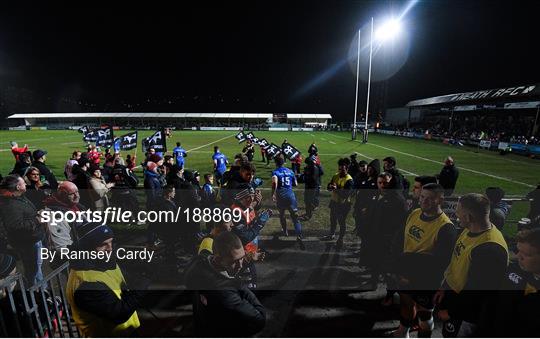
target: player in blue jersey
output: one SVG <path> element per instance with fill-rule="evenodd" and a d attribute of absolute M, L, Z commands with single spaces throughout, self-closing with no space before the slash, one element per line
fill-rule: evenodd
<path fill-rule="evenodd" d="M 176 146 L 173 150 L 173 155 L 176 161 L 176 163 L 179 167 L 184 168 L 185 163 L 185 159 L 183 158 L 187 157 L 187 153 L 186 150 L 181 147 L 181 143 L 177 141 Z"/>
<path fill-rule="evenodd" d="M 302 240 L 302 227 L 297 214 L 298 209 L 296 197 L 292 187 L 297 185 L 296 177 L 293 172 L 288 168 L 284 167 L 284 160 L 282 156 L 275 157 L 276 168 L 272 173 L 272 199 L 276 203 L 279 213 L 280 221 L 284 236 L 288 236 L 285 215 L 285 211 L 288 210 L 295 228 L 298 243 L 303 250 L 304 248 Z"/>
<path fill-rule="evenodd" d="M 226 171 L 228 162 L 228 160 L 226 156 L 220 152 L 219 147 L 220 146 L 214 146 L 214 153 L 212 157 L 214 169 L 214 173 L 215 179 L 218 185 L 221 186 L 223 185 L 223 176 Z"/>

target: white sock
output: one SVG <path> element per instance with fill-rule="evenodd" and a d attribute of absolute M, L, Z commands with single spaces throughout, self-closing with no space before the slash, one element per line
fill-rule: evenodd
<path fill-rule="evenodd" d="M 399 328 L 393 333 L 393 337 L 398 338 L 409 338 L 409 333 L 410 327 L 403 326 L 400 322 Z"/>

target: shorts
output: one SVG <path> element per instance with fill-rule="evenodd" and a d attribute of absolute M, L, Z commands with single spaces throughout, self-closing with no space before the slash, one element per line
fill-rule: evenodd
<path fill-rule="evenodd" d="M 293 209 L 291 210 L 296 211 L 298 210 L 298 206 L 296 198 L 294 194 L 294 193 L 287 194 L 282 196 L 278 193 L 276 201 L 277 208 L 280 209 Z"/>

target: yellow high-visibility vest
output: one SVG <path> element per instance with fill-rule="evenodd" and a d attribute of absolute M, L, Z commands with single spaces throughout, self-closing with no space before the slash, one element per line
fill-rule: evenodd
<path fill-rule="evenodd" d="M 479 245 L 490 242 L 498 244 L 506 250 L 508 257 L 508 248 L 505 240 L 501 232 L 493 225 L 490 229 L 479 235 L 471 237 L 468 230 L 464 229 L 458 238 L 454 247 L 450 263 L 445 272 L 445 280 L 449 287 L 457 293 L 460 293 L 467 283 L 471 261 L 471 252 Z"/>
<path fill-rule="evenodd" d="M 109 320 L 98 315 L 80 309 L 75 303 L 74 298 L 74 294 L 78 287 L 84 282 L 98 282 L 103 283 L 114 292 L 117 297 L 121 300 L 121 286 L 126 283 L 118 264 L 115 269 L 105 271 L 87 270 L 70 270 L 69 276 L 66 288 L 66 293 L 68 301 L 71 307 L 72 316 L 78 329 L 84 337 L 126 337 L 130 336 L 132 332 L 140 326 L 139 319 L 136 310 L 128 320 L 121 324 L 116 324 Z"/>
<path fill-rule="evenodd" d="M 448 216 L 444 212 L 435 219 L 430 221 L 425 221 L 421 219 L 422 212 L 420 208 L 418 208 L 411 212 L 407 220 L 404 232 L 404 253 L 432 253 L 435 243 L 436 243 L 439 230 L 446 224 L 452 223 Z"/>

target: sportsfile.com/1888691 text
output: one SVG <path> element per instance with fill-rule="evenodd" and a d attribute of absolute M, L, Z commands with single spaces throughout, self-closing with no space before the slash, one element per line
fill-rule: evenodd
<path fill-rule="evenodd" d="M 199 208 L 185 208 L 179 207 L 174 211 L 146 211 L 142 210 L 135 213 L 121 208 L 109 207 L 102 211 L 93 211 L 89 210 L 81 211 L 62 211 L 42 210 L 40 213 L 40 222 L 55 225 L 61 222 L 83 222 L 88 221 L 106 224 L 111 223 L 148 222 L 152 223 L 159 222 L 177 222 L 181 221 L 190 222 L 239 222 L 244 216 L 249 223 L 249 211 L 244 211 L 239 209 Z"/>

